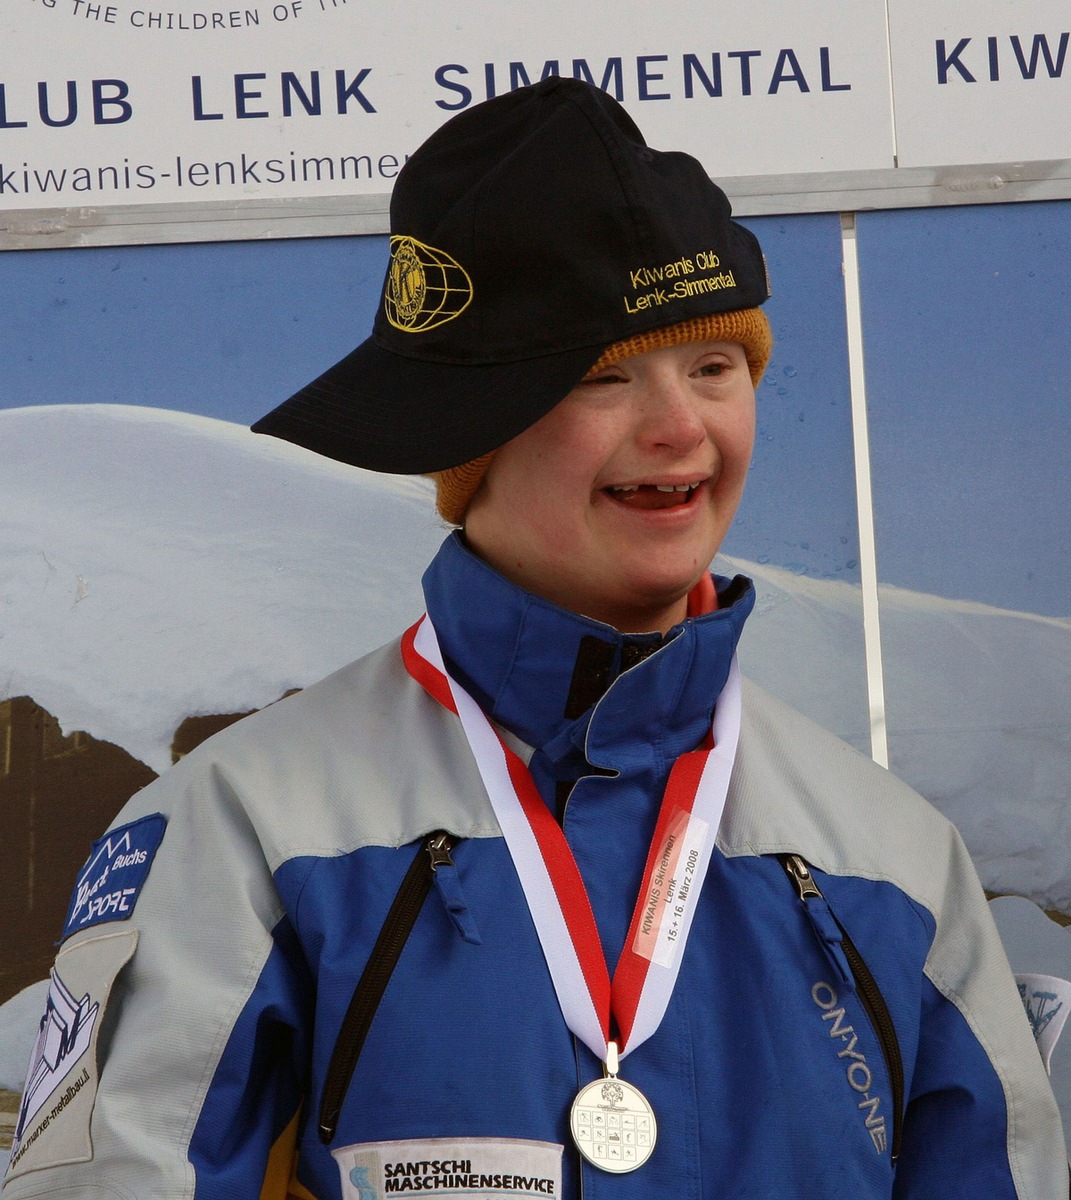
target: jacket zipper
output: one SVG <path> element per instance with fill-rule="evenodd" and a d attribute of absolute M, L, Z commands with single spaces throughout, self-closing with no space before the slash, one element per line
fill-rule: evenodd
<path fill-rule="evenodd" d="M 905 1084 L 901 1053 L 895 1027 L 886 1002 L 869 967 L 818 887 L 805 860 L 797 854 L 777 855 L 782 866 L 795 886 L 801 902 L 806 906 L 810 898 L 818 898 L 824 902 L 840 933 L 843 952 L 854 978 L 859 998 L 878 1038 L 892 1089 L 893 1127 L 891 1158 L 893 1164 L 897 1163 L 901 1148 Z"/>
<path fill-rule="evenodd" d="M 342 1106 L 372 1021 L 393 972 L 433 883 L 434 873 L 439 866 L 453 865 L 450 853 L 457 841 L 441 829 L 427 836 L 403 878 L 351 999 L 328 1065 L 318 1117 L 318 1130 L 322 1144 L 329 1144 L 335 1134 Z"/>

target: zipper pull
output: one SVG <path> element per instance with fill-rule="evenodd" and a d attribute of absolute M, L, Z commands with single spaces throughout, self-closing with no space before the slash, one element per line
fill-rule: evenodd
<path fill-rule="evenodd" d="M 822 898 L 822 894 L 815 882 L 806 863 L 799 855 L 790 854 L 781 857 L 782 865 L 795 885 L 801 901 L 805 902 L 811 897 Z"/>
<path fill-rule="evenodd" d="M 823 894 L 817 885 L 807 863 L 798 854 L 787 854 L 777 856 L 784 870 L 794 885 L 807 917 L 827 959 L 836 972 L 841 985 L 851 991 L 855 990 L 856 981 L 844 949 L 842 932 Z"/>
<path fill-rule="evenodd" d="M 477 926 L 464 895 L 457 870 L 450 853 L 454 846 L 454 839 L 444 831 L 436 831 L 426 839 L 425 848 L 429 855 L 432 881 L 451 921 L 463 940 L 468 944 L 477 945 L 482 944 Z"/>
<path fill-rule="evenodd" d="M 453 847 L 453 841 L 449 834 L 443 831 L 439 831 L 428 836 L 425 847 L 430 857 L 431 871 L 435 871 L 441 866 L 453 866 L 450 852 Z"/>

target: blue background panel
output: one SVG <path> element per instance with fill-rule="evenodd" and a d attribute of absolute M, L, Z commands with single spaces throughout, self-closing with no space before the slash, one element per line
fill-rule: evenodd
<path fill-rule="evenodd" d="M 4 369 L 0 391 L 0 407 L 60 403 L 124 403 L 187 411 L 248 424 L 354 347 L 370 327 L 386 260 L 386 237 L 349 238 L 26 251 L 0 253 L 0 308 Z"/>
<path fill-rule="evenodd" d="M 1047 616 L 1071 616 L 1071 472 L 1071 381 L 1067 372 L 1071 342 L 1071 201 L 908 210 L 860 214 L 858 232 L 879 577 L 882 582 L 950 598 L 965 599 Z"/>
<path fill-rule="evenodd" d="M 773 329 L 775 347 L 759 393 L 755 455 L 743 504 L 727 540 L 726 551 L 813 577 L 859 582 L 859 564 L 840 224 L 837 214 L 757 218 L 742 222 L 755 232 L 764 248 L 773 292 L 765 307 Z"/>

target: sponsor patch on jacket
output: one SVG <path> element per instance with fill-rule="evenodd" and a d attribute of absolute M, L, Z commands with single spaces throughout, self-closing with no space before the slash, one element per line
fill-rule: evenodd
<path fill-rule="evenodd" d="M 1048 975 L 1028 973 L 1015 973 L 1015 980 L 1037 1045 L 1047 1071 L 1051 1072 L 1051 1056 L 1071 1009 L 1071 981 Z"/>
<path fill-rule="evenodd" d="M 129 919 L 165 832 L 166 818 L 161 814 L 153 814 L 111 831 L 93 843 L 91 852 L 77 879 L 61 937 L 61 941 L 79 931 L 104 922 Z"/>
<path fill-rule="evenodd" d="M 97 934 L 61 948 L 52 972 L 46 1006 L 31 1055 L 16 1125 L 7 1179 L 53 1165 L 87 1161 L 93 1157 L 89 1128 L 98 1080 L 96 1046 L 102 1016 L 115 978 L 134 953 L 138 931 L 131 929 L 120 932 Z"/>
<path fill-rule="evenodd" d="M 552 1197 L 556 1200 L 561 1196 L 562 1144 L 516 1139 L 476 1138 L 441 1138 L 355 1144 L 332 1151 L 340 1170 L 343 1200 L 384 1200 L 392 1196 L 416 1195 L 456 1200 L 476 1194 L 483 1200 L 495 1200 L 499 1197 Z"/>

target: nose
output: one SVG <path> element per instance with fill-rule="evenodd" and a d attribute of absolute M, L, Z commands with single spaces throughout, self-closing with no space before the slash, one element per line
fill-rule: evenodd
<path fill-rule="evenodd" d="M 699 410 L 700 399 L 694 395 L 687 378 L 679 378 L 675 373 L 667 372 L 649 380 L 640 400 L 637 437 L 645 447 L 671 452 L 682 456 L 691 452 L 705 440 L 707 432 Z"/>

